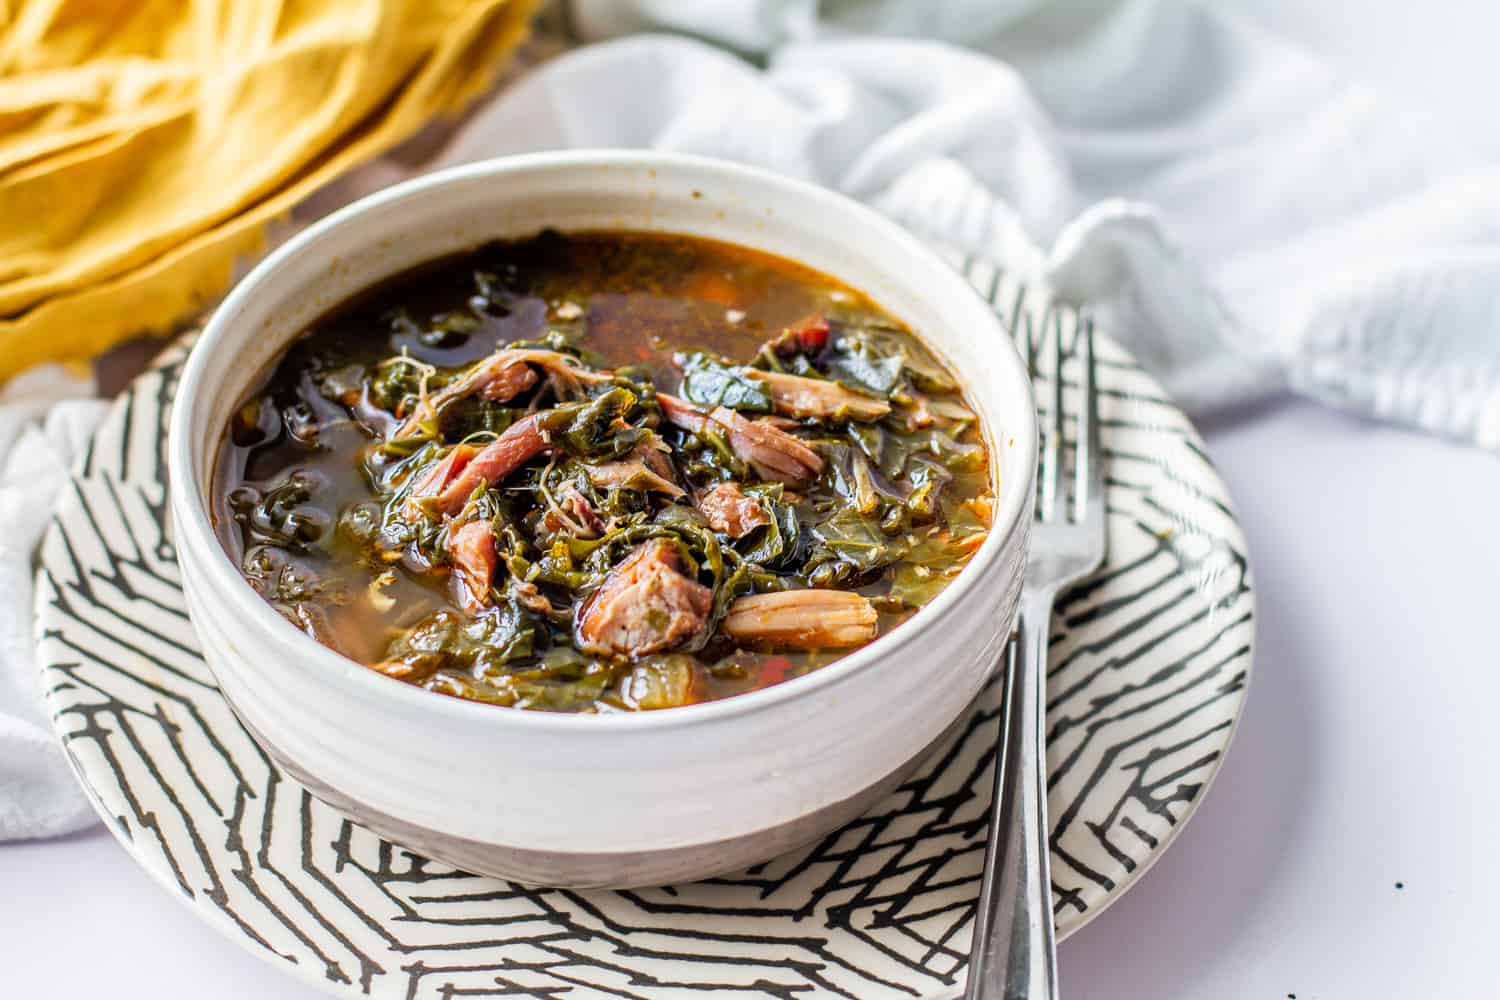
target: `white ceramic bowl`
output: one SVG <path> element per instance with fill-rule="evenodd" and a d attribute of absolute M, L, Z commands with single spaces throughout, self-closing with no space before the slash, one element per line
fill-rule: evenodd
<path fill-rule="evenodd" d="M 188 605 L 208 663 L 239 717 L 273 758 L 322 798 L 378 832 L 410 848 L 470 870 L 548 886 L 645 885 L 702 878 L 762 861 L 846 823 L 899 781 L 963 713 L 990 673 L 1013 620 L 1025 559 L 1036 456 L 1036 425 L 1028 379 L 999 322 L 959 274 L 912 236 L 868 209 L 824 189 L 728 163 L 651 152 L 592 151 L 524 156 L 467 165 L 396 186 L 331 215 L 275 251 L 235 288 L 210 321 L 185 368 L 170 427 L 171 506 Z M 821 670 L 757 693 L 653 713 L 582 716 L 511 710 L 435 695 L 359 666 L 305 636 L 253 593 L 221 546 L 207 513 L 216 453 L 232 412 L 304 326 L 357 292 L 414 265 L 497 238 L 528 235 L 542 228 L 667 230 L 716 238 L 785 256 L 841 278 L 911 325 L 962 377 L 988 437 L 999 487 L 993 532 L 965 570 L 931 605 L 878 641 Z"/>

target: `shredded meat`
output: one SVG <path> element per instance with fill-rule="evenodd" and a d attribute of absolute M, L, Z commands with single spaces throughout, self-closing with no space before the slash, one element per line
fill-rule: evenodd
<path fill-rule="evenodd" d="M 936 399 L 914 391 L 904 413 L 904 420 L 908 431 L 923 429 L 937 425 L 946 425 L 972 422 L 976 416 L 965 407 L 949 400 Z"/>
<path fill-rule="evenodd" d="M 565 485 L 562 491 L 562 502 L 567 509 L 589 533 L 589 537 L 598 537 L 606 531 L 606 525 L 587 497 L 574 485 L 570 483 Z"/>
<path fill-rule="evenodd" d="M 684 400 L 672 395 L 658 392 L 656 398 L 664 416 L 673 424 L 691 433 L 701 434 L 709 430 L 712 425 L 707 414 L 700 411 Z"/>
<path fill-rule="evenodd" d="M 730 447 L 763 478 L 776 480 L 791 485 L 800 484 L 814 477 L 823 467 L 823 459 L 799 439 L 781 430 L 773 424 L 762 420 L 748 420 L 736 412 L 719 406 L 710 415 L 713 421 L 726 429 Z"/>
<path fill-rule="evenodd" d="M 516 581 L 512 577 L 511 593 L 521 605 L 539 614 L 550 616 L 554 614 L 556 610 L 549 599 L 544 595 L 534 583 L 522 581 Z"/>
<path fill-rule="evenodd" d="M 576 627 L 579 648 L 585 652 L 636 657 L 677 646 L 704 628 L 713 601 L 710 589 L 684 575 L 685 565 L 676 545 L 660 537 L 640 544 L 610 572 L 602 584 L 580 607 Z"/>
<path fill-rule="evenodd" d="M 442 514 L 456 514 L 480 485 L 488 486 L 503 479 L 550 446 L 542 426 L 543 413 L 535 413 L 513 424 L 495 440 L 472 457 L 458 474 L 436 495 L 435 506 Z"/>
<path fill-rule="evenodd" d="M 738 599 L 730 607 L 722 623 L 723 631 L 735 640 L 783 648 L 818 649 L 859 645 L 874 639 L 879 619 L 874 608 L 862 595 L 842 591 L 807 589 L 745 596 Z"/>
<path fill-rule="evenodd" d="M 510 401 L 535 385 L 538 381 L 538 376 L 525 362 L 513 361 L 494 372 L 493 376 L 478 389 L 478 394 L 485 400 L 504 403 Z"/>
<path fill-rule="evenodd" d="M 676 482 L 676 471 L 670 458 L 671 450 L 669 446 L 653 433 L 650 437 L 639 446 L 636 453 L 650 470 L 666 481 Z"/>
<path fill-rule="evenodd" d="M 446 456 L 428 470 L 414 486 L 408 496 L 408 512 L 415 512 L 417 501 L 437 495 L 460 474 L 477 453 L 477 449 L 467 444 L 458 444 Z"/>
<path fill-rule="evenodd" d="M 678 397 L 658 393 L 657 399 L 668 419 L 677 426 L 694 434 L 715 430 L 724 435 L 731 449 L 763 478 L 776 480 L 791 485 L 802 483 L 816 475 L 823 467 L 823 459 L 799 439 L 783 431 L 773 423 L 761 420 L 752 421 L 721 405 L 706 415 Z"/>
<path fill-rule="evenodd" d="M 586 470 L 592 483 L 599 487 L 629 486 L 646 492 L 653 491 L 660 492 L 674 498 L 682 496 L 685 492 L 673 482 L 649 467 L 641 455 L 628 459 L 596 465 L 585 465 Z"/>
<path fill-rule="evenodd" d="M 423 404 L 397 427 L 391 438 L 399 439 L 417 432 L 422 422 L 434 416 L 452 402 L 477 393 L 489 401 L 506 402 L 537 383 L 537 375 L 527 366 L 536 365 L 556 381 L 566 385 L 604 381 L 613 377 L 611 372 L 587 370 L 576 358 L 555 351 L 530 348 L 502 348 L 468 370 L 459 378 L 426 398 Z"/>
<path fill-rule="evenodd" d="M 449 546 L 454 569 L 452 580 L 456 600 L 467 613 L 474 613 L 489 603 L 489 593 L 497 563 L 493 527 L 489 521 L 477 520 L 465 523 L 451 533 Z"/>
<path fill-rule="evenodd" d="M 697 498 L 697 505 L 713 529 L 736 539 L 744 536 L 757 527 L 769 524 L 771 519 L 763 507 L 753 498 L 745 494 L 738 484 L 725 481 L 703 492 Z"/>
<path fill-rule="evenodd" d="M 548 510 L 543 520 L 548 530 L 557 531 L 565 528 L 576 537 L 588 539 L 601 537 L 607 526 L 589 500 L 572 482 L 563 485 L 558 492 L 559 507 Z"/>
<path fill-rule="evenodd" d="M 879 419 L 891 411 L 887 402 L 854 392 L 832 381 L 775 372 L 746 369 L 743 374 L 764 386 L 772 398 L 777 413 L 794 418 L 849 419 L 864 421 Z"/>

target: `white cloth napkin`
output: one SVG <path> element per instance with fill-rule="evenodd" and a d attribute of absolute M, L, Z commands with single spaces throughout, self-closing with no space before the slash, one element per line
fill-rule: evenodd
<path fill-rule="evenodd" d="M 57 492 L 65 485 L 71 464 L 82 453 L 107 403 L 90 397 L 94 384 L 55 366 L 42 366 L 12 380 L 0 394 L 0 553 L 0 840 L 63 834 L 97 821 L 63 757 L 41 703 L 33 644 L 33 556 L 47 524 Z"/>
<path fill-rule="evenodd" d="M 1045 276 L 1065 293 L 1095 304 L 1114 333 L 1195 413 L 1235 406 L 1291 389 L 1362 414 L 1500 448 L 1500 174 L 1410 108 L 1334 76 L 1316 61 L 1224 13 L 1179 0 L 1110 0 L 1051 4 L 1033 0 L 827 0 L 735 0 L 693 4 L 654 0 L 573 0 L 576 29 L 591 40 L 656 28 L 681 34 L 639 36 L 584 48 L 544 65 L 479 109 L 431 167 L 532 149 L 610 145 L 691 151 L 758 164 L 843 190 L 933 238 Z M 30 641 L 30 553 L 89 413 L 59 408 L 40 429 L 16 430 L 45 404 L 0 402 L 0 499 L 13 515 L 0 558 L 0 618 L 0 838 L 61 833 L 87 816 L 37 704 Z M 326 207 L 415 171 L 408 162 L 387 161 L 348 177 L 315 203 Z"/>
<path fill-rule="evenodd" d="M 1500 448 L 1500 175 L 1410 108 L 1336 76 L 1309 56 L 1211 6 L 1173 0 L 866 2 L 806 0 L 720 0 L 712 5 L 643 0 L 574 0 L 574 22 L 590 38 L 655 27 L 695 34 L 764 59 L 764 70 L 699 42 L 647 37 L 578 52 L 539 72 L 474 119 L 448 159 L 551 146 L 650 145 L 754 162 L 834 186 L 945 242 L 1015 264 L 1030 239 L 1047 250 L 1040 265 L 1064 293 L 1098 304 L 1111 328 L 1193 413 L 1234 406 L 1290 388 L 1362 414 Z"/>

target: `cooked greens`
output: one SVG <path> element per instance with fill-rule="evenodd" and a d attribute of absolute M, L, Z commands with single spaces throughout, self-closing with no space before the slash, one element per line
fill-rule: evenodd
<path fill-rule="evenodd" d="M 991 492 L 987 452 L 957 382 L 913 335 L 857 293 L 786 261 L 703 239 L 634 233 L 551 233 L 493 245 L 403 276 L 314 325 L 232 420 L 222 449 L 220 523 L 249 583 L 298 627 L 370 668 L 444 694 L 524 708 L 592 712 L 664 708 L 752 690 L 818 667 L 894 626 L 932 598 L 962 567 L 988 533 Z"/>

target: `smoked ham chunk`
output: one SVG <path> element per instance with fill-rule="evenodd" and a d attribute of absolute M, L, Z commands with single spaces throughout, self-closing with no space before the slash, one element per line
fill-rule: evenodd
<path fill-rule="evenodd" d="M 706 414 L 680 398 L 658 393 L 657 400 L 668 420 L 690 433 L 699 434 L 715 431 L 722 435 L 736 455 L 754 469 L 762 478 L 795 485 L 806 482 L 822 470 L 823 459 L 799 439 L 766 420 L 749 420 L 732 410 L 721 406 Z"/>
<path fill-rule="evenodd" d="M 744 493 L 737 483 L 725 482 L 716 485 L 697 496 L 697 506 L 704 515 L 710 527 L 735 539 L 741 538 L 757 527 L 768 525 L 771 520 L 764 508 L 753 498 Z"/>
<path fill-rule="evenodd" d="M 702 630 L 712 605 L 712 591 L 685 574 L 686 566 L 677 545 L 659 537 L 640 544 L 610 572 L 602 584 L 581 606 L 575 623 L 579 648 L 588 653 L 635 657 L 675 647 Z"/>
<path fill-rule="evenodd" d="M 454 569 L 452 580 L 455 599 L 467 613 L 473 614 L 489 603 L 489 593 L 498 561 L 494 543 L 493 527 L 489 521 L 476 520 L 463 524 L 451 533 L 449 547 Z"/>
<path fill-rule="evenodd" d="M 452 515 L 459 512 L 478 487 L 491 485 L 504 479 L 521 466 L 547 449 L 549 442 L 542 425 L 543 412 L 533 414 L 513 424 L 495 440 L 472 457 L 458 474 L 437 494 L 434 506 L 441 514 Z"/>
<path fill-rule="evenodd" d="M 868 600 L 857 593 L 816 589 L 806 589 L 744 596 L 732 603 L 722 624 L 723 632 L 738 641 L 775 648 L 817 649 L 856 646 L 874 639 L 878 625 L 877 613 Z"/>

